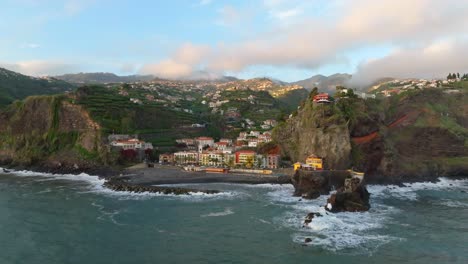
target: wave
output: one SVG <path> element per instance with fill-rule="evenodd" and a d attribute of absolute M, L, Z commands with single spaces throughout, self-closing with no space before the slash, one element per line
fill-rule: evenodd
<path fill-rule="evenodd" d="M 224 211 L 220 212 L 215 212 L 202 215 L 200 216 L 203 217 L 214 217 L 225 216 L 229 215 L 234 214 L 234 213 L 231 208 L 226 208 Z"/>
<path fill-rule="evenodd" d="M 135 193 L 120 191 L 115 191 L 102 186 L 106 180 L 97 176 L 84 173 L 78 174 L 57 174 L 37 172 L 25 170 L 9 170 L 11 175 L 22 177 L 27 177 L 36 178 L 35 181 L 49 181 L 56 180 L 77 181 L 85 183 L 88 185 L 88 190 L 80 192 L 83 193 L 92 193 L 114 197 L 121 200 L 143 200 L 155 197 L 164 197 L 174 199 L 178 199 L 186 201 L 203 201 L 209 199 L 230 199 L 239 196 L 239 193 L 233 192 L 222 192 L 215 194 L 208 194 L 200 192 L 192 192 L 188 194 L 181 195 L 145 192 L 141 193 Z M 0 166 L 0 171 L 4 170 Z"/>
<path fill-rule="evenodd" d="M 438 178 L 438 182 L 423 182 L 407 183 L 403 183 L 403 186 L 389 185 L 368 185 L 367 188 L 371 194 L 371 198 L 386 198 L 390 197 L 395 198 L 414 201 L 418 199 L 418 191 L 429 190 L 468 190 L 468 179 L 458 179 Z"/>
<path fill-rule="evenodd" d="M 399 238 L 393 237 L 389 235 L 382 235 L 378 234 L 379 229 L 383 228 L 390 219 L 391 215 L 400 211 L 393 207 L 375 203 L 370 211 L 361 213 L 352 213 L 348 212 L 338 213 L 329 213 L 323 208 L 329 195 L 323 195 L 314 200 L 306 200 L 299 197 L 292 197 L 293 188 L 286 187 L 266 193 L 271 203 L 287 208 L 287 212 L 272 219 L 275 223 L 290 229 L 295 230 L 292 238 L 293 242 L 303 244 L 306 238 L 312 239 L 308 246 L 318 247 L 329 251 L 345 253 L 347 250 L 352 249 L 352 254 L 370 254 L 382 245 Z M 313 218 L 312 222 L 304 226 L 304 220 L 306 215 L 311 212 L 319 213 L 323 216 Z"/>

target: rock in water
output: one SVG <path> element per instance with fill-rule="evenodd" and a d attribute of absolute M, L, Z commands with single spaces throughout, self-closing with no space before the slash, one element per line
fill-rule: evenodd
<path fill-rule="evenodd" d="M 310 223 L 311 223 L 313 218 L 316 217 L 320 217 L 323 215 L 317 212 L 310 212 L 312 213 L 308 213 L 304 221 L 304 226 L 306 226 Z"/>
<path fill-rule="evenodd" d="M 313 242 L 312 241 L 312 239 L 310 238 L 305 238 L 304 242 L 307 243 Z"/>
<path fill-rule="evenodd" d="M 339 189 L 336 193 L 331 195 L 328 199 L 325 208 L 327 211 L 334 212 L 341 212 L 345 211 L 354 212 L 359 212 L 366 211 L 370 209 L 369 199 L 370 195 L 365 186 L 363 182 L 358 178 L 349 178 L 351 179 L 346 179 L 344 187 Z"/>

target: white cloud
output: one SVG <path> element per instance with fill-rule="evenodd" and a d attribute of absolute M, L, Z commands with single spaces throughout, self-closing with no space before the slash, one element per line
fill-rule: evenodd
<path fill-rule="evenodd" d="M 443 47 L 431 46 L 443 39 L 451 40 L 468 36 L 463 29 L 468 27 L 468 2 L 455 1 L 419 0 L 406 1 L 400 0 L 358 0 L 354 1 L 334 1 L 329 10 L 331 15 L 326 18 L 310 16 L 292 24 L 277 26 L 269 31 L 249 39 L 234 43 L 213 45 L 209 47 L 192 45 L 190 56 L 197 58 L 193 60 L 182 60 L 176 56 L 183 51 L 183 47 L 165 62 L 169 61 L 184 73 L 198 69 L 203 69 L 216 72 L 230 71 L 232 72 L 241 71 L 251 66 L 265 65 L 278 66 L 289 66 L 306 69 L 314 69 L 326 65 L 347 62 L 346 54 L 356 49 L 377 45 L 388 45 L 400 48 L 403 55 L 405 51 L 415 52 L 407 47 L 427 47 L 426 51 L 443 50 Z M 264 3 L 270 12 L 286 19 L 300 14 L 304 10 L 281 9 L 282 6 L 289 6 L 292 1 L 274 0 L 265 0 Z M 226 7 L 221 12 L 225 26 L 239 18 L 239 14 L 234 8 Z M 436 69 L 425 67 L 421 64 L 409 64 L 413 67 L 421 69 L 413 71 L 414 75 Z M 389 62 L 401 56 L 389 56 L 387 62 L 394 67 L 407 68 Z M 447 57 L 442 65 L 449 66 L 451 57 Z M 318 8 L 324 3 L 316 3 Z M 171 71 L 171 75 L 176 76 L 175 71 Z M 443 60 L 443 55 L 437 61 Z M 386 68 L 389 72 L 393 69 Z"/>
<path fill-rule="evenodd" d="M 7 69 L 27 75 L 35 76 L 54 75 L 58 75 L 72 72 L 76 72 L 80 70 L 80 66 L 59 61 L 48 61 L 32 60 L 30 61 L 25 61 L 12 63 L 4 62 L 0 62 L 0 66 Z"/>
<path fill-rule="evenodd" d="M 468 45 L 468 41 L 443 41 L 426 46 L 422 46 L 406 49 L 399 49 L 384 57 L 377 59 L 370 60 L 360 65 L 357 72 L 353 76 L 351 84 L 358 87 L 368 85 L 378 78 L 384 77 L 407 78 L 417 77 L 424 78 L 431 78 L 444 77 L 450 72 L 468 72 Z"/>
<path fill-rule="evenodd" d="M 208 5 L 212 3 L 212 0 L 200 0 L 199 5 Z"/>
<path fill-rule="evenodd" d="M 22 44 L 21 43 L 20 48 L 24 49 L 27 48 L 31 49 L 35 49 L 40 47 L 40 45 L 35 43 L 29 43 L 27 42 Z"/>

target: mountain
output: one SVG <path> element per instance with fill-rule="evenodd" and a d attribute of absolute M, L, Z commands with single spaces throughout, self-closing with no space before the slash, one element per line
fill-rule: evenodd
<path fill-rule="evenodd" d="M 352 75 L 348 74 L 342 74 L 338 73 L 328 76 L 320 75 L 316 75 L 304 80 L 299 81 L 291 83 L 292 84 L 299 85 L 303 87 L 309 91 L 315 87 L 322 91 L 331 93 L 335 92 L 335 86 L 345 86 L 347 82 L 351 79 Z"/>
<path fill-rule="evenodd" d="M 217 87 L 222 89 L 229 90 L 246 90 L 248 89 L 254 91 L 265 91 L 269 93 L 272 97 L 282 102 L 287 106 L 289 110 L 294 110 L 299 104 L 302 100 L 306 99 L 309 92 L 301 86 L 296 84 L 290 84 L 277 80 L 273 80 L 269 78 L 252 78 L 254 79 L 243 80 L 239 80 L 218 84 Z"/>
<path fill-rule="evenodd" d="M 66 74 L 58 76 L 54 76 L 54 78 L 66 81 L 66 82 L 78 84 L 92 84 L 113 83 L 127 83 L 143 81 L 152 81 L 155 77 L 151 75 L 139 75 L 119 76 L 115 74 L 111 73 L 98 72 L 96 73 L 86 73 Z"/>
<path fill-rule="evenodd" d="M 74 87 L 69 83 L 55 78 L 47 77 L 41 78 L 31 77 L 2 68 L 0 68 L 0 107 L 7 105 L 13 102 L 14 100 L 23 99 L 31 95 L 56 94 L 65 92 L 66 91 L 71 91 Z"/>

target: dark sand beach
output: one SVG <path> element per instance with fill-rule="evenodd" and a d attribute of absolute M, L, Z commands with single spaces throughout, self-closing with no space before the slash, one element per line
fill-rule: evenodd
<path fill-rule="evenodd" d="M 153 168 L 148 168 L 142 165 L 138 165 L 133 167 L 129 168 L 124 171 L 123 175 L 118 177 L 126 180 L 129 184 L 140 185 L 154 185 L 177 184 L 200 183 L 233 183 L 256 184 L 287 184 L 291 182 L 289 176 L 283 173 L 279 173 L 270 175 L 250 174 L 226 173 L 187 172 L 178 167 L 157 165 Z"/>

